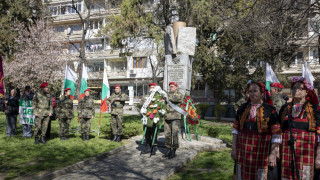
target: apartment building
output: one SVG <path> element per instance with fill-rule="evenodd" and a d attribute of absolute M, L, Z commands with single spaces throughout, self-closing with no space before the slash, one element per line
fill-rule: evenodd
<path fill-rule="evenodd" d="M 129 39 L 125 48 L 119 48 L 111 47 L 110 42 L 110 36 L 102 36 L 99 32 L 106 23 L 106 18 L 112 14 L 118 14 L 120 11 L 121 0 L 95 0 L 91 7 L 87 7 L 83 0 L 74 0 L 77 11 L 72 7 L 72 0 L 55 0 L 47 1 L 43 1 L 48 4 L 49 17 L 53 19 L 53 25 L 57 38 L 65 44 L 64 50 L 67 56 L 68 63 L 71 68 L 77 71 L 79 64 L 79 53 L 78 49 L 80 48 L 83 28 L 77 10 L 83 17 L 87 17 L 88 11 L 90 11 L 90 21 L 88 30 L 85 39 L 85 52 L 88 65 L 88 85 L 96 99 L 100 98 L 101 89 L 104 69 L 106 69 L 112 93 L 113 86 L 118 84 L 122 86 L 122 91 L 130 95 L 130 99 L 129 104 L 136 102 L 148 92 L 148 85 L 152 80 L 152 73 L 150 61 L 157 62 L 156 58 L 156 54 L 154 50 L 155 42 L 148 40 L 142 40 L 140 45 Z M 160 73 L 159 78 L 164 77 Z M 129 56 L 127 52 L 131 52 Z"/>

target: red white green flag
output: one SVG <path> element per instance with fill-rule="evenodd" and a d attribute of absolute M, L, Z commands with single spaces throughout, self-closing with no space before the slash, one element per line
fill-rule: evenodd
<path fill-rule="evenodd" d="M 82 71 L 82 76 L 80 90 L 80 94 L 79 101 L 85 96 L 84 93 L 85 90 L 88 89 L 87 83 L 88 75 L 87 71 L 87 67 L 83 64 Z"/>
<path fill-rule="evenodd" d="M 64 87 L 63 89 L 69 88 L 71 89 L 71 93 L 70 96 L 72 100 L 74 99 L 76 88 L 77 75 L 73 70 L 68 67 L 68 65 L 66 65 L 66 70 L 64 83 Z"/>
<path fill-rule="evenodd" d="M 101 111 L 104 112 L 108 111 L 108 107 L 106 101 L 108 100 L 106 99 L 110 97 L 110 88 L 107 76 L 106 69 L 104 68 L 103 84 L 102 85 L 101 101 Z"/>

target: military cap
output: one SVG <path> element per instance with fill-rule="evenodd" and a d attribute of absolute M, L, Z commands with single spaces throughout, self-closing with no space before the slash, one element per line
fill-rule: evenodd
<path fill-rule="evenodd" d="M 283 89 L 283 85 L 282 85 L 279 83 L 278 83 L 274 82 L 276 83 L 272 83 L 271 82 L 270 87 L 277 87 Z"/>
<path fill-rule="evenodd" d="M 170 81 L 169 86 L 172 85 L 176 85 L 174 86 L 178 87 L 178 84 L 175 82 L 171 82 Z"/>
<path fill-rule="evenodd" d="M 90 93 L 90 89 L 87 89 L 83 92 L 89 91 Z"/>
<path fill-rule="evenodd" d="M 157 84 L 155 83 L 150 83 L 149 86 L 157 86 Z"/>
<path fill-rule="evenodd" d="M 69 90 L 71 90 L 71 88 L 67 88 L 63 91 L 65 92 Z"/>
<path fill-rule="evenodd" d="M 120 85 L 115 85 L 114 88 L 115 88 L 119 87 L 120 89 Z"/>
<path fill-rule="evenodd" d="M 40 86 L 40 88 L 44 88 L 48 86 L 48 83 L 47 82 L 43 82 Z"/>

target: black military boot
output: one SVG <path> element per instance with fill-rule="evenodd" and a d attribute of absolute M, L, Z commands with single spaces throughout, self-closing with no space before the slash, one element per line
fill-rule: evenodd
<path fill-rule="evenodd" d="M 86 137 L 83 133 L 82 136 L 82 140 L 86 140 Z"/>
<path fill-rule="evenodd" d="M 121 140 L 121 135 L 117 135 L 117 137 L 115 141 L 118 142 L 122 141 Z"/>
<path fill-rule="evenodd" d="M 152 149 L 151 155 L 155 155 L 157 150 L 157 146 L 155 144 Z"/>
<path fill-rule="evenodd" d="M 171 148 L 167 148 L 167 152 L 162 156 L 164 158 L 169 157 L 169 156 L 171 152 Z"/>
<path fill-rule="evenodd" d="M 41 135 L 40 142 L 41 143 L 46 144 L 45 138 L 42 136 Z"/>
<path fill-rule="evenodd" d="M 175 151 L 176 153 L 176 147 L 175 149 L 174 147 L 170 154 L 169 159 L 171 159 L 175 157 L 176 155 Z"/>
<path fill-rule="evenodd" d="M 151 149 L 149 144 L 146 144 L 145 146 L 145 150 L 140 153 L 142 154 L 147 154 L 151 152 Z"/>
<path fill-rule="evenodd" d="M 111 140 L 109 141 L 116 141 L 117 139 L 117 135 L 114 135 L 114 138 Z"/>
<path fill-rule="evenodd" d="M 88 134 L 87 136 L 86 134 L 86 140 L 89 140 L 90 139 Z"/>
<path fill-rule="evenodd" d="M 35 137 L 35 144 L 39 144 L 39 138 L 37 137 Z"/>

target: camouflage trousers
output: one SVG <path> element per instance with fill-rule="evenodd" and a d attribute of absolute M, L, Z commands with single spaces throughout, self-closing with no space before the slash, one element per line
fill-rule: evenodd
<path fill-rule="evenodd" d="M 60 120 L 59 118 L 60 132 L 60 137 L 67 137 L 69 132 L 69 127 L 71 122 L 71 118 L 61 118 Z"/>
<path fill-rule="evenodd" d="M 112 114 L 111 117 L 111 121 L 110 125 L 111 123 L 112 134 L 115 135 L 122 135 L 122 127 L 123 117 L 122 113 L 120 116 L 120 114 L 116 115 Z"/>
<path fill-rule="evenodd" d="M 179 148 L 179 136 L 178 138 L 180 127 L 180 120 L 166 120 L 164 123 L 165 142 L 165 146 L 168 148 Z"/>
<path fill-rule="evenodd" d="M 36 117 L 34 123 L 35 123 L 34 125 L 35 127 L 34 134 L 36 138 L 41 134 L 41 136 L 45 137 L 47 130 L 50 119 L 50 117 L 48 116 L 38 116 L 40 117 Z M 40 129 L 41 131 L 41 133 L 39 133 Z"/>
<path fill-rule="evenodd" d="M 90 131 L 91 123 L 91 118 L 82 118 L 80 119 L 81 127 L 81 132 L 85 135 L 89 135 Z"/>

